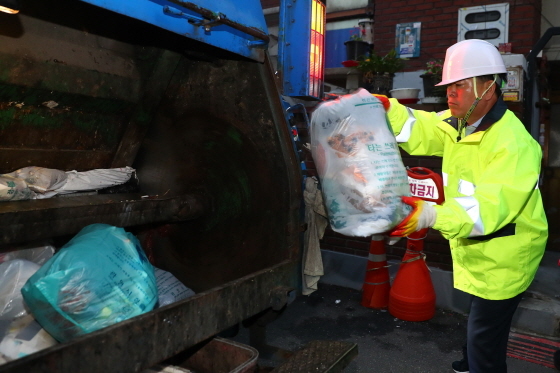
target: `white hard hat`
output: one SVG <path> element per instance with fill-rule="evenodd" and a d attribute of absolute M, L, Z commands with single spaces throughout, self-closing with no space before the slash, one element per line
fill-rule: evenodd
<path fill-rule="evenodd" d="M 470 39 L 456 43 L 447 49 L 442 74 L 442 81 L 435 86 L 447 85 L 467 78 L 486 75 L 499 74 L 503 74 L 507 73 L 505 65 L 501 56 L 495 46 L 490 43 L 483 40 L 475 39 Z"/>

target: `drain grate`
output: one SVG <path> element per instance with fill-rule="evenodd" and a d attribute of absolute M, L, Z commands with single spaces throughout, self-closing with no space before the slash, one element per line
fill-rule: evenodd
<path fill-rule="evenodd" d="M 307 373 L 311 372 L 322 373 L 330 373 L 341 372 L 358 353 L 358 349 L 357 344 L 348 342 L 336 341 L 313 341 L 306 345 L 302 350 L 298 351 L 283 364 L 270 373 Z"/>

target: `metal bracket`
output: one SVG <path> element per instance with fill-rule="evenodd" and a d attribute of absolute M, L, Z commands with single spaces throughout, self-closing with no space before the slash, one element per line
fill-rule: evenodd
<path fill-rule="evenodd" d="M 264 41 L 262 40 L 256 40 L 254 41 L 248 41 L 248 45 L 250 48 L 259 47 L 264 47 L 268 44 Z"/>
<path fill-rule="evenodd" d="M 194 25 L 199 27 L 203 27 L 206 32 L 210 31 L 212 27 L 217 26 L 223 24 L 223 20 L 226 18 L 226 14 L 218 13 L 214 19 L 210 20 L 200 17 L 195 16 L 185 13 L 180 10 L 173 8 L 169 6 L 164 6 L 162 11 L 166 14 L 182 17 L 188 20 L 188 22 Z"/>
<path fill-rule="evenodd" d="M 247 26 L 231 20 L 223 13 L 211 11 L 200 7 L 193 3 L 180 0 L 169 0 L 169 1 L 177 4 L 191 11 L 196 14 L 200 14 L 202 16 L 197 16 L 183 12 L 180 8 L 176 8 L 165 5 L 162 10 L 166 14 L 187 19 L 190 24 L 204 28 L 205 32 L 209 33 L 212 27 L 221 25 L 225 25 L 254 37 L 258 40 L 248 42 L 247 46 L 250 48 L 261 47 L 266 47 L 268 44 L 270 39 L 269 35 L 252 27 Z"/>
<path fill-rule="evenodd" d="M 223 19 L 227 18 L 224 14 L 220 13 L 216 16 L 216 18 L 212 20 L 204 20 L 201 22 L 197 22 L 199 23 L 188 21 L 191 23 L 197 26 L 202 26 L 206 32 L 210 31 L 212 27 L 217 26 L 223 24 Z"/>

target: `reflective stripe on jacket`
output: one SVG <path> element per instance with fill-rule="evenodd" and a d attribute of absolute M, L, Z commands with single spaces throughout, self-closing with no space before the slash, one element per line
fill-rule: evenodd
<path fill-rule="evenodd" d="M 388 116 L 400 146 L 411 155 L 443 156 L 442 170 L 445 200 L 443 206 L 436 206 L 438 215 L 434 228 L 450 241 L 454 272 L 454 287 L 468 293 L 490 300 L 509 299 L 526 290 L 534 278 L 545 249 L 548 233 L 548 226 L 538 185 L 542 154 L 540 146 L 530 135 L 515 115 L 508 110 L 501 98 L 482 120 L 475 132 L 458 140 L 457 121 L 448 110 L 438 113 L 433 113 L 407 108 L 392 98 Z"/>

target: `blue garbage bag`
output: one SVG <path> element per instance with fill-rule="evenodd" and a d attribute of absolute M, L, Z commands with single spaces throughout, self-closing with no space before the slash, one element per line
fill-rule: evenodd
<path fill-rule="evenodd" d="M 92 224 L 84 228 L 34 274 L 28 280 L 21 290 L 24 300 L 37 321 L 56 339 L 61 342 L 66 342 L 78 336 L 95 331 L 152 310 L 158 299 L 154 268 L 149 262 L 137 238 L 123 229 L 105 224 Z"/>

